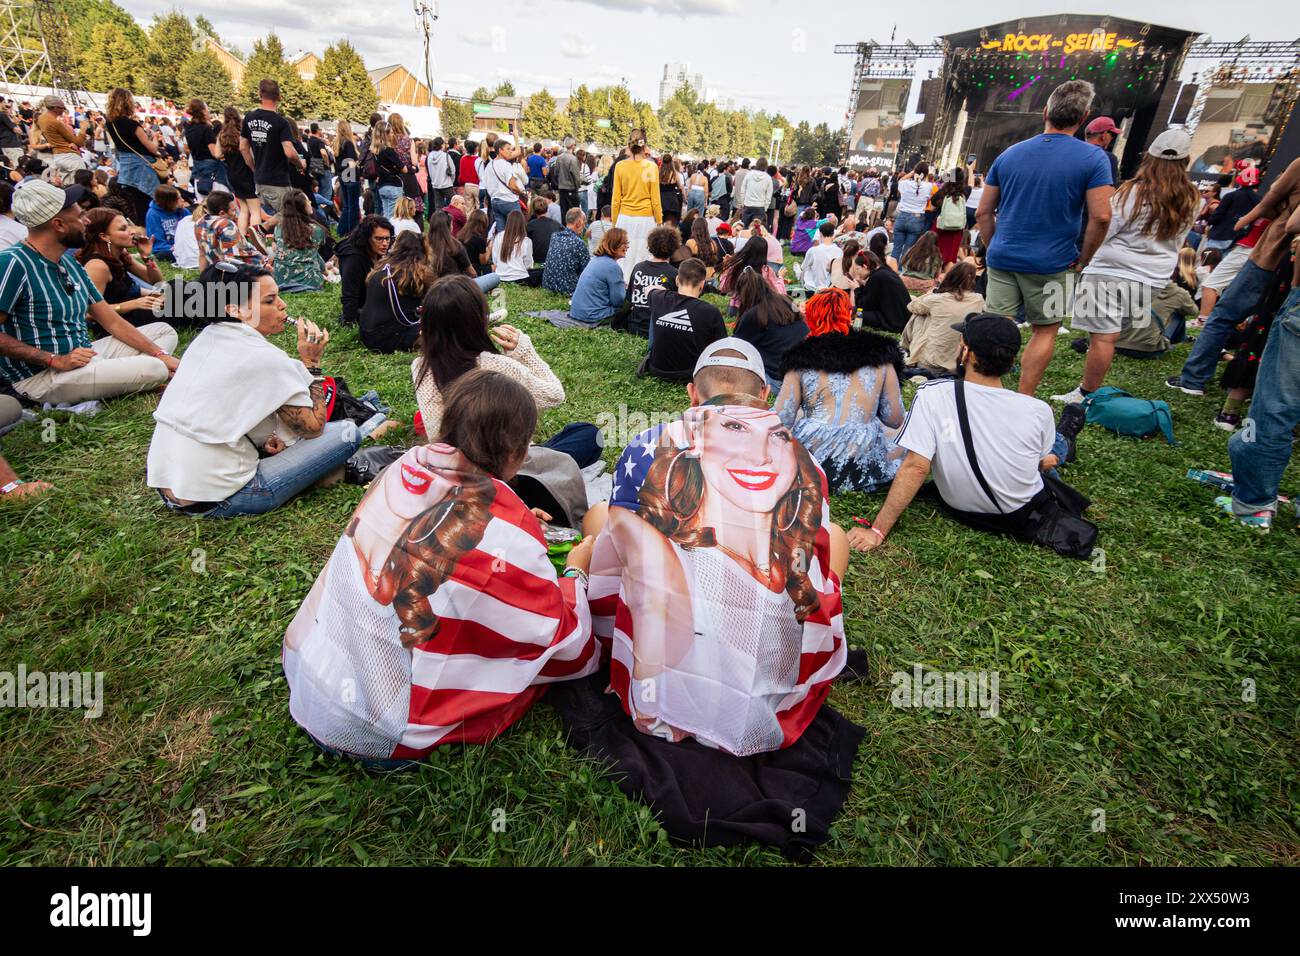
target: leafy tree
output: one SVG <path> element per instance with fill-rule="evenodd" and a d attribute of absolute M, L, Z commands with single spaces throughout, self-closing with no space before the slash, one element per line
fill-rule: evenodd
<path fill-rule="evenodd" d="M 823 122 L 816 125 L 813 130 L 813 138 L 817 148 L 817 162 L 823 165 L 836 166 L 840 165 L 842 159 L 841 134 L 838 130 L 832 131 L 827 123 Z"/>
<path fill-rule="evenodd" d="M 252 54 L 248 59 L 244 73 L 242 96 L 245 107 L 256 107 L 259 103 L 258 86 L 261 79 L 273 79 L 279 83 L 281 94 L 281 110 L 287 115 L 300 118 L 310 111 L 312 106 L 310 94 L 300 77 L 286 59 L 283 44 L 273 31 L 263 40 L 255 40 Z"/>
<path fill-rule="evenodd" d="M 178 11 L 155 16 L 149 32 L 149 40 L 146 50 L 146 84 L 150 95 L 178 100 L 182 94 L 179 83 L 179 78 L 181 67 L 194 49 L 196 37 L 193 27 L 188 18 Z"/>
<path fill-rule="evenodd" d="M 473 127 L 473 119 L 472 104 L 465 102 L 448 99 L 444 99 L 441 111 L 441 125 L 444 136 L 454 136 L 458 138 L 465 138 L 469 135 Z"/>
<path fill-rule="evenodd" d="M 341 40 L 325 49 L 315 78 L 310 85 L 310 96 L 315 114 L 333 119 L 344 119 L 354 122 L 365 122 L 378 105 L 378 93 L 367 72 L 363 60 L 348 40 Z"/>
<path fill-rule="evenodd" d="M 726 151 L 729 138 L 729 132 L 726 114 L 713 103 L 705 103 L 699 107 L 696 117 L 696 124 L 698 133 L 696 148 L 692 151 L 707 157 L 718 156 Z"/>
<path fill-rule="evenodd" d="M 663 148 L 675 154 L 683 152 L 697 152 L 696 145 L 698 141 L 698 131 L 695 119 L 687 105 L 681 99 L 671 98 L 659 112 L 659 119 L 663 129 Z"/>
<path fill-rule="evenodd" d="M 203 14 L 195 18 L 194 25 L 196 32 L 201 35 L 207 35 L 219 43 L 221 43 L 221 39 L 212 23 Z"/>
<path fill-rule="evenodd" d="M 90 45 L 80 58 L 80 74 L 84 83 L 91 91 L 104 92 L 119 86 L 133 91 L 145 88 L 146 62 L 142 47 L 116 24 L 106 20 L 97 24 L 92 31 Z"/>
<path fill-rule="evenodd" d="M 494 99 L 496 94 L 484 87 L 477 87 L 471 95 L 471 99 L 475 102 L 484 103 L 489 103 Z"/>
<path fill-rule="evenodd" d="M 748 147 L 742 154 L 752 159 L 761 156 L 766 157 L 770 143 L 772 126 L 770 117 L 764 111 L 758 111 L 753 117 L 751 121 L 752 139 Z"/>
<path fill-rule="evenodd" d="M 819 152 L 813 136 L 811 125 L 806 121 L 801 121 L 795 129 L 793 140 L 788 145 L 792 159 L 797 163 L 806 164 L 813 164 L 819 162 Z"/>
<path fill-rule="evenodd" d="M 635 120 L 635 125 L 645 131 L 647 143 L 657 148 L 663 141 L 663 131 L 653 107 L 647 102 L 637 100 L 634 104 Z"/>
<path fill-rule="evenodd" d="M 727 151 L 730 158 L 745 157 L 750 151 L 755 137 L 750 118 L 744 111 L 734 111 L 728 118 L 728 140 Z"/>
<path fill-rule="evenodd" d="M 204 100 L 212 111 L 219 114 L 226 106 L 234 102 L 234 89 L 228 72 L 221 62 L 211 50 L 204 48 L 191 53 L 182 66 L 178 76 L 178 84 L 182 98 L 186 99 L 197 97 Z"/>
<path fill-rule="evenodd" d="M 597 140 L 597 134 L 601 131 L 595 121 L 603 115 L 599 110 L 599 103 L 584 83 L 571 94 L 567 108 L 567 117 L 570 132 L 580 144 L 586 144 Z"/>
<path fill-rule="evenodd" d="M 495 92 L 495 96 L 500 97 L 510 96 L 512 97 L 517 95 L 513 85 L 509 80 L 505 80 L 498 84 Z"/>
<path fill-rule="evenodd" d="M 606 118 L 610 121 L 609 128 L 601 130 L 603 142 L 612 147 L 620 147 L 626 144 L 630 132 L 636 124 L 637 116 L 636 110 L 627 87 L 623 85 L 605 87 L 607 102 Z"/>
<path fill-rule="evenodd" d="M 557 140 L 563 138 L 565 123 L 558 114 L 556 101 L 547 89 L 543 89 L 529 98 L 522 115 L 522 132 L 525 137 L 533 140 L 550 139 Z"/>
<path fill-rule="evenodd" d="M 67 39 L 74 49 L 78 59 L 90 48 L 95 27 L 103 23 L 113 23 L 122 34 L 136 44 L 137 51 L 143 53 L 148 41 L 146 34 L 135 22 L 131 15 L 111 0 L 59 0 L 57 20 L 61 23 L 66 20 L 68 31 Z"/>

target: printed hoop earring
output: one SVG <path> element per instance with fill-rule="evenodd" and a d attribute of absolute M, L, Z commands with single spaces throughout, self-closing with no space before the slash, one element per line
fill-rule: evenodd
<path fill-rule="evenodd" d="M 673 458 L 670 462 L 665 477 L 664 497 L 667 502 L 670 509 L 685 520 L 692 518 L 699 508 L 699 502 L 689 514 L 683 515 L 678 509 L 672 499 L 671 494 L 671 477 L 673 469 L 679 459 L 687 453 L 688 449 L 681 449 Z"/>
<path fill-rule="evenodd" d="M 802 487 L 797 488 L 797 495 L 796 502 L 793 509 L 792 516 L 785 526 L 778 530 L 783 533 L 789 530 L 793 525 L 798 516 L 798 512 L 802 502 Z"/>

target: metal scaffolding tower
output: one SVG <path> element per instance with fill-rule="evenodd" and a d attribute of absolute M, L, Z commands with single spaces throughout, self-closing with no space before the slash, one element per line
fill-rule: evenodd
<path fill-rule="evenodd" d="M 74 104 L 78 102 L 72 64 L 66 40 L 68 34 L 66 17 L 58 11 L 54 0 L 0 0 L 0 75 L 5 83 L 31 86 L 40 85 L 53 87 Z M 63 38 L 65 42 L 46 42 Z"/>

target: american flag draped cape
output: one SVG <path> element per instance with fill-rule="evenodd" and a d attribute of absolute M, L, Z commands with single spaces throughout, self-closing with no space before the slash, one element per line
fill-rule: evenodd
<path fill-rule="evenodd" d="M 550 683 L 584 676 L 595 671 L 600 659 L 584 591 L 573 578 L 556 578 L 537 519 L 507 485 L 472 468 L 459 452 L 446 445 L 416 446 L 386 469 L 371 485 L 285 635 L 283 653 L 292 716 L 321 744 L 362 757 L 419 759 L 445 742 L 483 743 L 493 738 L 524 714 Z"/>

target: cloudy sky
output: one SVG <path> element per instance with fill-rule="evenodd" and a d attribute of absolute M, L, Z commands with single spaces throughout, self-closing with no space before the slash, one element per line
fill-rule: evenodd
<path fill-rule="evenodd" d="M 440 0 L 433 41 L 434 89 L 462 95 L 508 78 L 522 94 L 546 87 L 557 96 L 580 84 L 603 85 L 625 79 L 634 96 L 658 106 L 658 85 L 666 62 L 686 62 L 711 87 L 745 107 L 778 110 L 794 120 L 842 124 L 850 86 L 853 56 L 833 55 L 833 45 L 873 39 L 886 43 L 895 28 L 898 40 L 928 41 L 937 35 L 1022 17 L 1065 12 L 1104 13 L 1207 33 L 1217 40 L 1238 40 L 1246 31 L 1223 0 L 1134 0 L 1105 4 L 1067 0 L 1047 5 L 1038 0 L 987 0 L 978 4 L 951 2 L 870 4 L 841 0 L 544 0 Z M 118 0 L 136 19 L 147 25 L 153 14 L 177 6 L 190 16 L 206 15 L 224 38 L 248 52 L 254 40 L 274 28 L 290 52 L 306 48 L 318 52 L 341 36 L 351 40 L 371 68 L 399 62 L 423 77 L 423 44 L 411 0 L 370 3 L 334 0 Z M 1254 40 L 1300 37 L 1300 4 L 1278 4 L 1250 28 Z"/>

